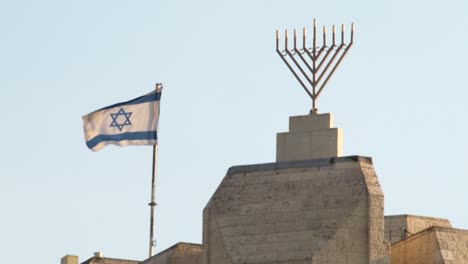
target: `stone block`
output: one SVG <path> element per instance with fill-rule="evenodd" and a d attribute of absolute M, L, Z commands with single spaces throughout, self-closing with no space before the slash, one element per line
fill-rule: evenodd
<path fill-rule="evenodd" d="M 206 206 L 203 213 L 203 252 L 202 264 L 296 264 L 325 263 L 344 264 L 389 263 L 389 246 L 384 240 L 383 207 L 383 195 L 373 168 L 371 159 L 360 157 L 345 157 L 314 160 L 281 162 L 277 163 L 231 167 L 226 176 Z"/>
<path fill-rule="evenodd" d="M 343 131 L 339 128 L 331 128 L 331 129 L 312 131 L 314 132 L 300 132 L 278 133 L 277 136 L 277 161 L 285 161 L 302 160 L 323 158 L 330 157 L 339 157 L 343 155 Z"/>
<path fill-rule="evenodd" d="M 61 258 L 61 264 L 78 264 L 79 262 L 79 260 L 78 256 L 71 255 L 67 255 Z"/>
<path fill-rule="evenodd" d="M 302 116 L 291 116 L 289 120 L 289 132 L 308 132 L 320 130 L 325 130 L 333 127 L 333 117 L 332 113 L 327 113 L 325 114 L 313 114 Z"/>
<path fill-rule="evenodd" d="M 314 114 L 303 116 L 296 116 L 290 117 L 289 126 L 289 132 L 281 133 L 277 133 L 277 153 L 276 158 L 278 162 L 284 161 L 303 160 L 324 158 L 335 157 L 339 157 L 343 155 L 343 131 L 339 128 L 333 128 L 333 117 L 331 113 L 325 114 Z"/>

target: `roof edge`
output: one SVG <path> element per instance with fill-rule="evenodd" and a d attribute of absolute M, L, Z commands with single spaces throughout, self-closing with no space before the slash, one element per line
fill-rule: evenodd
<path fill-rule="evenodd" d="M 362 162 L 373 166 L 373 162 L 371 157 L 362 156 L 354 155 L 355 156 L 335 157 L 325 158 L 305 160 L 288 161 L 258 164 L 233 166 L 228 169 L 227 175 L 239 173 L 246 173 L 260 171 L 268 171 L 282 169 L 301 168 L 324 167 L 331 166 L 337 163 L 352 162 Z"/>

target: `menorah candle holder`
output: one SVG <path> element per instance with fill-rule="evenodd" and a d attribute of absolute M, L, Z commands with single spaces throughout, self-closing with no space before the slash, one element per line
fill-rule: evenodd
<path fill-rule="evenodd" d="M 341 42 L 337 44 L 336 35 L 336 26 L 332 25 L 332 40 L 331 45 L 327 45 L 327 28 L 323 25 L 323 34 L 322 45 L 318 47 L 317 34 L 317 22 L 314 18 L 313 37 L 313 42 L 312 47 L 307 47 L 307 33 L 306 28 L 303 28 L 302 41 L 302 47 L 298 48 L 297 34 L 297 30 L 294 28 L 293 45 L 292 49 L 289 46 L 289 32 L 285 29 L 284 48 L 282 51 L 280 45 L 281 39 L 279 30 L 276 31 L 276 50 L 277 52 L 312 100 L 312 105 L 311 114 L 317 114 L 318 110 L 316 106 L 316 101 L 326 85 L 346 55 L 353 44 L 354 30 L 354 23 L 351 24 L 350 40 L 346 44 L 345 37 L 345 27 L 343 23 L 341 26 Z"/>

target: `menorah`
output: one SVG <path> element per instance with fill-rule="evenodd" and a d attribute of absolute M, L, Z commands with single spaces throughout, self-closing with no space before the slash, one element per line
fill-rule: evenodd
<path fill-rule="evenodd" d="M 312 100 L 312 105 L 311 114 L 317 114 L 318 110 L 316 106 L 317 99 L 351 47 L 353 43 L 354 27 L 354 23 L 352 23 L 349 43 L 345 43 L 345 27 L 343 23 L 341 26 L 341 43 L 337 44 L 336 39 L 336 25 L 332 26 L 332 41 L 331 46 L 327 46 L 327 34 L 326 27 L 323 25 L 323 38 L 321 47 L 317 46 L 317 22 L 314 18 L 313 37 L 313 42 L 312 47 L 307 47 L 307 35 L 306 28 L 303 28 L 302 48 L 298 48 L 297 41 L 297 30 L 294 28 L 293 48 L 289 48 L 288 30 L 285 30 L 284 46 L 284 50 L 280 50 L 280 32 L 276 30 L 276 50 L 287 66 Z"/>

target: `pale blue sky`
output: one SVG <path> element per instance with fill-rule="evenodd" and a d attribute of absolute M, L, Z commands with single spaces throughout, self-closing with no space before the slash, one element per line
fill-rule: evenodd
<path fill-rule="evenodd" d="M 275 52 L 275 29 L 311 27 L 314 16 L 321 25 L 356 22 L 355 44 L 317 103 L 321 112 L 334 112 L 335 124 L 345 130 L 345 155 L 372 156 L 385 196 L 386 214 L 413 214 L 449 218 L 455 227 L 468 229 L 468 166 L 466 133 L 468 126 L 466 120 L 468 91 L 466 78 L 468 54 L 468 2 L 464 0 L 430 1 L 366 1 L 254 0 L 148 1 L 85 0 L 77 1 L 4 1 L 0 2 L 0 90 L 2 121 L 0 136 L 4 141 L 0 149 L 0 263 L 58 263 L 64 254 L 77 254 L 83 261 L 101 249 L 107 257 L 147 259 L 151 170 L 151 147 L 108 147 L 97 153 L 87 150 L 83 138 L 81 116 L 104 106 L 134 98 L 152 90 L 156 81 L 164 84 L 160 125 L 160 150 L 156 220 L 158 252 L 180 241 L 201 243 L 203 208 L 230 166 L 275 161 L 276 133 L 288 130 L 288 116 L 307 114 L 310 108 L 309 99 Z"/>

